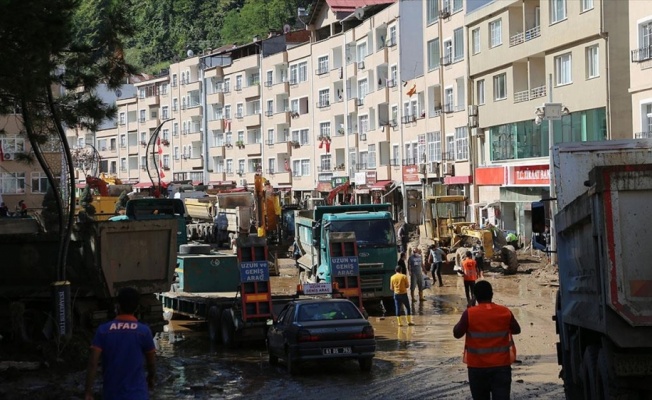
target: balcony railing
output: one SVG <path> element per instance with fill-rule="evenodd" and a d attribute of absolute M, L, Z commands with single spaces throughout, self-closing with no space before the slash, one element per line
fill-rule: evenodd
<path fill-rule="evenodd" d="M 271 87 L 273 85 L 273 81 L 271 80 L 267 80 L 269 81 L 265 81 L 264 84 L 265 87 Z"/>
<path fill-rule="evenodd" d="M 269 168 L 265 170 L 268 175 L 274 175 L 275 173 L 275 169 L 273 168 Z"/>
<path fill-rule="evenodd" d="M 320 67 L 315 70 L 315 74 L 318 75 L 323 75 L 327 73 L 328 73 L 328 68 L 327 66 L 324 66 Z"/>
<path fill-rule="evenodd" d="M 414 158 L 408 158 L 404 160 L 403 161 L 402 165 L 405 166 L 416 165 L 416 159 Z"/>
<path fill-rule="evenodd" d="M 268 110 L 265 112 L 265 116 L 268 117 L 270 117 L 274 115 L 274 112 L 272 110 Z"/>
<path fill-rule="evenodd" d="M 651 132 L 638 132 L 634 134 L 634 138 L 637 139 L 644 139 L 651 138 L 652 136 L 650 133 Z"/>
<path fill-rule="evenodd" d="M 402 124 L 407 124 L 411 123 L 416 122 L 416 116 L 414 115 L 404 115 L 406 116 L 402 116 L 401 120 Z"/>
<path fill-rule="evenodd" d="M 646 61 L 652 59 L 652 46 L 648 46 L 637 49 L 631 51 L 631 61 L 634 62 L 641 62 Z"/>
<path fill-rule="evenodd" d="M 531 40 L 540 36 L 540 26 L 536 26 L 532 28 L 523 32 L 518 33 L 510 37 L 510 46 L 515 46 L 525 42 Z"/>
<path fill-rule="evenodd" d="M 530 91 L 530 99 L 540 98 L 541 97 L 545 97 L 546 95 L 546 86 L 539 86 L 541 87 L 532 88 Z"/>
<path fill-rule="evenodd" d="M 324 164 L 326 165 L 317 166 L 318 173 L 319 172 L 329 172 L 333 170 L 331 166 Z"/>
<path fill-rule="evenodd" d="M 400 166 L 401 164 L 401 160 L 397 158 L 398 159 L 390 159 L 390 165 L 393 166 Z"/>
<path fill-rule="evenodd" d="M 529 96 L 530 92 L 529 90 L 524 90 L 526 91 L 522 91 L 516 92 L 514 94 L 514 101 L 515 103 L 524 102 L 529 100 Z"/>
<path fill-rule="evenodd" d="M 316 107 L 319 108 L 323 108 L 331 106 L 329 100 L 325 99 L 323 99 L 316 103 Z"/>

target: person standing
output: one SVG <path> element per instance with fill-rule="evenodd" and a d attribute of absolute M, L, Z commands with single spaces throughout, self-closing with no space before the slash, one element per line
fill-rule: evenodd
<path fill-rule="evenodd" d="M 491 399 L 496 400 L 510 400 L 511 384 L 511 364 L 516 360 L 516 350 L 512 335 L 520 334 L 521 328 L 511 311 L 506 307 L 492 302 L 493 292 L 491 284 L 487 281 L 479 281 L 474 288 L 474 295 L 478 302 L 477 306 L 466 309 L 453 329 L 453 336 L 458 339 L 466 335 L 463 361 L 467 364 L 469 384 L 473 400 Z"/>
<path fill-rule="evenodd" d="M 400 240 L 399 252 L 406 252 L 408 251 L 407 247 L 409 235 L 408 234 L 407 224 L 403 223 L 399 229 L 398 232 L 399 242 Z"/>
<path fill-rule="evenodd" d="M 3 201 L 0 205 L 0 217 L 8 217 L 9 215 L 9 209 Z"/>
<path fill-rule="evenodd" d="M 431 266 L 431 272 L 433 280 L 433 285 L 437 283 L 437 276 L 439 280 L 439 287 L 443 287 L 443 281 L 441 275 L 441 270 L 443 263 L 444 258 L 446 257 L 446 253 L 438 246 L 438 243 L 435 243 L 429 251 L 429 254 Z"/>
<path fill-rule="evenodd" d="M 399 255 L 398 263 L 397 263 L 400 268 L 401 266 L 401 273 L 407 276 L 407 266 L 406 262 L 407 260 L 407 256 L 405 252 L 401 252 Z"/>
<path fill-rule="evenodd" d="M 394 293 L 394 298 L 397 321 L 398 321 L 398 327 L 403 326 L 400 315 L 402 306 L 404 306 L 406 311 L 406 323 L 411 326 L 414 325 L 411 312 L 410 304 L 407 293 L 408 283 L 408 277 L 401 271 L 401 267 L 397 265 L 395 269 L 395 274 L 390 279 L 390 286 Z"/>
<path fill-rule="evenodd" d="M 413 253 L 408 260 L 408 268 L 410 275 L 410 290 L 412 302 L 417 300 L 414 296 L 414 292 L 418 287 L 419 297 L 419 301 L 424 301 L 423 293 L 424 285 L 425 285 L 424 278 L 425 271 L 422 257 L 420 251 L 418 247 L 413 247 Z"/>
<path fill-rule="evenodd" d="M 97 330 L 91 345 L 91 353 L 89 359 L 86 379 L 85 400 L 93 400 L 93 387 L 97 371 L 98 361 L 102 361 L 103 384 L 102 399 L 108 399 L 149 400 L 149 389 L 154 388 L 155 378 L 155 346 L 150 328 L 145 324 L 138 321 L 134 315 L 139 304 L 140 296 L 139 292 L 133 288 L 122 288 L 118 294 L 118 314 L 115 319 L 101 325 Z M 147 376 L 142 368 L 146 361 Z"/>
<path fill-rule="evenodd" d="M 466 251 L 465 258 L 462 262 L 462 272 L 464 276 L 464 284 L 465 292 L 467 303 L 470 306 L 474 305 L 475 299 L 473 296 L 474 291 L 474 287 L 478 277 L 482 277 L 482 271 L 479 270 L 476 262 L 474 259 L 471 251 Z"/>
<path fill-rule="evenodd" d="M 27 216 L 27 207 L 24 201 L 25 200 L 20 200 L 17 205 L 16 207 L 16 211 L 17 215 L 23 217 Z"/>

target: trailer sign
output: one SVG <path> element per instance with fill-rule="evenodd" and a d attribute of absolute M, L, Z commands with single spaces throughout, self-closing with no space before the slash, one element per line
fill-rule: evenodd
<path fill-rule="evenodd" d="M 260 261 L 248 261 L 240 263 L 240 275 L 241 283 L 252 282 L 260 282 L 269 280 L 269 268 L 268 263 L 265 259 Z"/>
<path fill-rule="evenodd" d="M 335 257 L 331 258 L 332 274 L 333 277 L 338 277 L 355 276 L 359 275 L 359 271 L 358 256 L 345 256 L 343 257 Z"/>
<path fill-rule="evenodd" d="M 303 293 L 306 295 L 329 294 L 333 293 L 332 292 L 332 288 L 331 284 L 325 283 L 303 283 Z"/>

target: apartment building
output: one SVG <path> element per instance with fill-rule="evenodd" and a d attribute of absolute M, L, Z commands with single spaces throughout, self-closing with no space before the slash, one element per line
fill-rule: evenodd
<path fill-rule="evenodd" d="M 635 138 L 652 138 L 652 3 L 648 2 L 632 1 L 629 5 L 629 44 L 631 60 L 629 67 L 630 76 L 629 91 L 632 97 L 632 125 Z"/>
<path fill-rule="evenodd" d="M 545 102 L 562 103 L 564 114 L 561 119 L 552 122 L 555 143 L 565 142 L 616 139 L 632 136 L 631 100 L 626 90 L 629 72 L 628 9 L 634 2 L 606 0 L 502 0 L 498 1 L 475 1 L 465 18 L 470 53 L 468 62 L 472 108 L 477 108 L 477 127 L 471 132 L 472 148 L 476 148 L 475 191 L 477 219 L 529 235 L 531 204 L 549 196 L 549 122 L 535 123 L 537 107 L 541 113 Z"/>

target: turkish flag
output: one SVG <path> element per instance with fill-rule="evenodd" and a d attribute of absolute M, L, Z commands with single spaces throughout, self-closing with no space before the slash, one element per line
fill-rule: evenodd
<path fill-rule="evenodd" d="M 161 145 L 161 141 L 160 136 L 157 140 L 157 145 L 160 146 Z"/>
<path fill-rule="evenodd" d="M 284 167 L 286 172 L 290 172 L 290 169 L 288 159 L 285 159 L 284 163 Z"/>
<path fill-rule="evenodd" d="M 165 175 L 162 169 L 160 172 L 160 176 L 161 178 L 165 178 Z"/>
<path fill-rule="evenodd" d="M 415 94 L 416 94 L 416 84 L 413 85 L 413 86 L 407 93 L 408 96 L 411 97 Z"/>
<path fill-rule="evenodd" d="M 327 141 L 326 144 L 326 153 L 330 153 L 330 143 L 331 145 L 330 141 Z"/>
<path fill-rule="evenodd" d="M 320 149 L 323 148 L 324 142 L 324 140 L 321 140 L 319 146 L 318 146 Z"/>

